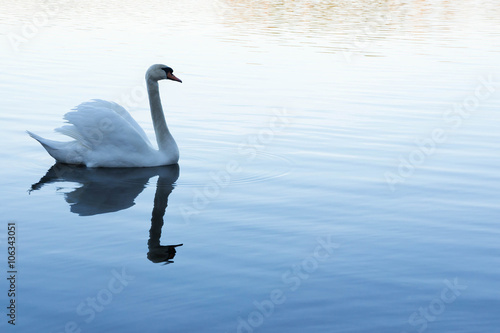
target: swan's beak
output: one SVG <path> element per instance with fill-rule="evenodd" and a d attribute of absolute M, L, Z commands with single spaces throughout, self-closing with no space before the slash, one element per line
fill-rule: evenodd
<path fill-rule="evenodd" d="M 175 81 L 182 83 L 182 81 L 170 72 L 167 72 L 167 79 Z"/>

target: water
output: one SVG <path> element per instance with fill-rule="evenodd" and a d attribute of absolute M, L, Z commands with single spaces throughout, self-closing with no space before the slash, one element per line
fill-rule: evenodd
<path fill-rule="evenodd" d="M 407 1 L 202 1 L 53 2 L 3 1 L 0 16 L 1 53 L 0 75 L 3 241 L 2 313 L 7 313 L 7 222 L 17 224 L 16 326 L 9 325 L 3 314 L 2 331 L 33 332 L 377 332 L 493 332 L 500 323 L 499 264 L 499 108 L 500 22 L 499 1 Z M 97 98 L 116 101 L 128 108 L 150 137 L 154 138 L 143 81 L 144 71 L 153 63 L 167 63 L 185 83 L 162 82 L 160 88 L 169 124 L 182 152 L 179 166 L 147 169 L 91 170 L 57 165 L 24 131 L 29 130 L 46 137 L 59 138 L 51 129 L 61 126 L 63 114 L 82 101 Z"/>

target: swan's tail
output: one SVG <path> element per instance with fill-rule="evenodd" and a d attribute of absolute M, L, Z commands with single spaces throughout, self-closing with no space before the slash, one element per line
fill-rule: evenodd
<path fill-rule="evenodd" d="M 82 149 L 75 149 L 77 145 L 82 146 L 76 141 L 66 142 L 62 142 L 46 139 L 39 136 L 29 131 L 26 131 L 31 137 L 38 141 L 53 158 L 57 161 L 62 163 L 71 164 L 82 164 L 83 162 Z M 81 153 L 77 152 L 80 151 Z"/>

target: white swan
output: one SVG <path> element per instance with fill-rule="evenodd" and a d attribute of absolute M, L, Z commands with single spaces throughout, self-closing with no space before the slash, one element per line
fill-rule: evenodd
<path fill-rule="evenodd" d="M 157 64 L 150 67 L 146 73 L 146 80 L 152 119 L 159 149 L 157 150 L 152 146 L 144 131 L 125 109 L 116 103 L 100 100 L 94 100 L 80 104 L 72 112 L 68 112 L 64 117 L 70 124 L 56 129 L 56 131 L 73 138 L 75 141 L 63 142 L 48 140 L 28 131 L 29 135 L 41 143 L 50 155 L 59 162 L 69 164 L 82 164 L 88 167 L 148 167 L 174 164 L 178 162 L 179 156 L 178 147 L 167 126 L 161 104 L 158 84 L 158 80 L 167 79 L 183 82 L 173 75 L 173 70 L 168 66 Z"/>

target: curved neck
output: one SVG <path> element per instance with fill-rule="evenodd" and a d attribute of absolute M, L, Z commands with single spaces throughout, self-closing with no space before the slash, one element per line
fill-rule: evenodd
<path fill-rule="evenodd" d="M 160 150 L 167 150 L 167 149 L 173 140 L 173 138 L 168 129 L 162 107 L 160 97 L 159 91 L 158 82 L 147 78 L 147 87 L 150 107 L 152 119 L 156 137 L 157 143 Z"/>

